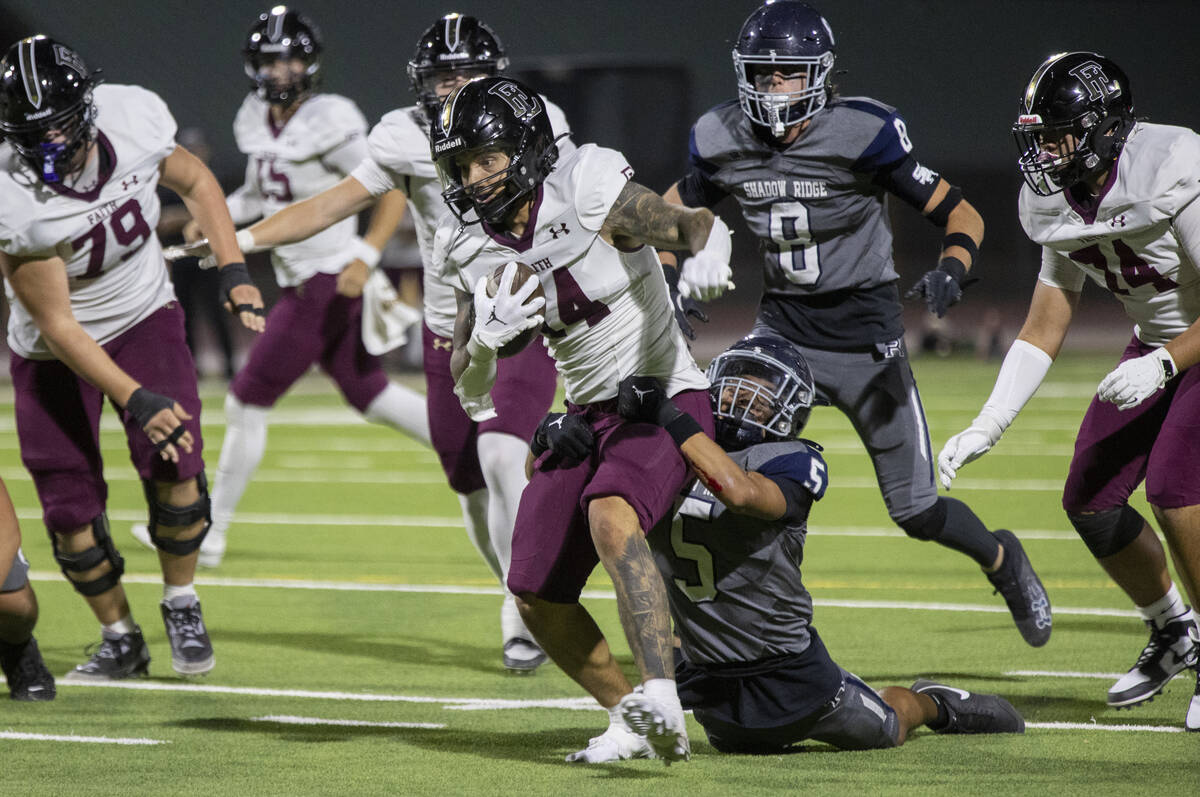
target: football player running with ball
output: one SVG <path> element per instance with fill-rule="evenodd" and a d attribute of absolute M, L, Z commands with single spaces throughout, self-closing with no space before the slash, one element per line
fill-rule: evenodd
<path fill-rule="evenodd" d="M 1025 183 L 1019 198 L 1020 220 L 1028 237 L 1042 246 L 1041 270 L 1024 326 L 1001 366 L 993 392 L 970 427 L 949 440 L 937 459 L 942 481 L 948 487 L 960 469 L 992 448 L 1039 386 L 1062 345 L 1087 278 L 1114 294 L 1136 326 L 1116 368 L 1101 381 L 1080 426 L 1062 500 L 1066 515 L 1093 556 L 1136 605 L 1150 631 L 1150 639 L 1135 665 L 1108 691 L 1108 705 L 1127 708 L 1152 699 L 1179 671 L 1198 664 L 1200 633 L 1196 616 L 1170 578 L 1162 545 L 1148 522 L 1127 501 L 1141 481 L 1193 606 L 1200 600 L 1200 372 L 1200 189 L 1200 135 L 1186 128 L 1137 121 L 1128 77 L 1114 61 L 1089 51 L 1051 55 L 1035 72 L 1022 96 L 1015 131 Z M 1188 730 L 1200 730 L 1200 671 L 1186 722 Z"/>
<path fill-rule="evenodd" d="M 927 422 L 906 352 L 885 198 L 891 193 L 946 230 L 939 267 L 925 274 L 909 295 L 920 295 L 939 318 L 958 300 L 983 236 L 983 221 L 958 189 L 914 158 L 905 122 L 895 109 L 868 97 L 839 97 L 830 82 L 835 58 L 834 36 L 828 23 L 813 7 L 797 0 L 779 0 L 762 5 L 744 22 L 733 51 L 739 98 L 710 110 L 692 127 L 689 173 L 665 193 L 667 200 L 694 207 L 711 207 L 732 194 L 764 252 L 765 288 L 753 333 L 775 333 L 799 346 L 811 369 L 819 398 L 846 413 L 871 457 L 890 518 L 912 538 L 937 543 L 969 556 L 983 569 L 994 588 L 1001 593 L 1024 640 L 1032 646 L 1045 645 L 1053 623 L 1048 598 L 1017 537 L 1006 529 L 991 532 L 965 503 L 938 495 Z"/>
<path fill-rule="evenodd" d="M 424 269 L 423 369 L 426 377 L 429 436 L 452 489 L 458 494 L 468 536 L 502 586 L 506 583 L 517 506 L 526 482 L 523 466 L 528 440 L 553 401 L 557 380 L 553 363 L 542 346 L 531 346 L 500 365 L 494 391 L 497 416 L 478 421 L 468 417 L 455 397 L 450 365 L 456 304 L 454 289 L 441 282 L 429 265 L 435 229 L 447 210 L 431 154 L 429 135 L 442 99 L 468 79 L 501 73 L 509 62 L 500 40 L 488 26 L 474 17 L 453 13 L 436 20 L 422 36 L 407 70 L 418 104 L 387 112 L 367 137 L 366 156 L 344 180 L 312 197 L 292 205 L 238 234 L 248 251 L 300 241 L 368 207 L 382 197 L 400 197 L 402 207 L 412 214 Z M 507 593 L 501 607 L 502 659 L 507 670 L 531 673 L 546 659 L 522 621 L 513 597 Z M 561 109 L 541 97 L 562 157 L 575 150 Z"/>
<path fill-rule="evenodd" d="M 101 85 L 74 50 L 42 35 L 15 43 L 0 62 L 0 220 L 0 260 L 12 309 L 7 330 L 21 458 L 33 478 L 58 564 L 102 625 L 102 643 L 69 677 L 108 680 L 146 673 L 150 655 L 120 582 L 124 563 L 110 535 L 98 429 L 105 396 L 118 408 L 149 510 L 149 534 L 157 549 L 165 585 L 161 608 L 176 672 L 197 675 L 213 669 L 215 658 L 193 583 L 198 549 L 209 527 L 210 506 L 201 453 L 200 403 L 193 360 L 186 345 L 182 310 L 174 295 L 155 228 L 161 208 L 155 189 L 160 182 L 180 195 L 209 238 L 219 268 L 221 295 L 247 328 L 263 330 L 262 298 L 249 279 L 219 183 L 202 162 L 175 143 L 176 124 L 164 102 L 154 93 L 133 85 Z"/>
<path fill-rule="evenodd" d="M 689 742 L 672 675 L 669 619 L 665 591 L 643 535 L 672 510 L 673 499 L 688 479 L 688 467 L 665 430 L 627 424 L 616 414 L 617 383 L 634 373 L 659 377 L 683 412 L 679 428 L 713 431 L 705 378 L 691 357 L 674 313 L 654 246 L 690 250 L 720 280 L 728 279 L 729 233 L 708 211 L 675 207 L 631 180 L 633 171 L 621 154 L 589 143 L 560 158 L 544 103 L 538 95 L 514 80 L 496 77 L 468 81 L 445 100 L 434 130 L 433 151 L 452 213 L 435 235 L 433 268 L 459 291 L 452 364 L 457 394 L 473 419 L 490 417 L 499 349 L 531 327 L 542 327 L 543 337 L 564 380 L 569 413 L 582 418 L 596 439 L 595 452 L 571 467 L 536 467 L 523 493 L 516 520 L 508 582 L 528 626 L 553 661 L 610 711 L 623 710 L 647 735 L 656 753 L 669 761 L 688 758 Z M 622 625 L 643 680 L 643 693 L 634 694 L 595 622 L 579 602 L 581 590 L 599 560 L 614 582 Z M 529 265 L 537 276 L 509 292 L 516 260 Z M 487 296 L 488 276 L 504 265 L 508 274 L 494 297 Z M 525 302 L 540 284 L 545 296 Z"/>

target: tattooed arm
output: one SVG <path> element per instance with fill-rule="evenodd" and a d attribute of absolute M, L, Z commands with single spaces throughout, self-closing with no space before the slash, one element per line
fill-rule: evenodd
<path fill-rule="evenodd" d="M 643 244 L 670 250 L 689 249 L 693 254 L 701 251 L 705 245 L 714 222 L 714 215 L 706 208 L 690 208 L 669 203 L 660 196 L 642 185 L 631 181 L 621 191 L 611 209 L 601 230 L 601 237 L 619 248 L 635 248 Z"/>

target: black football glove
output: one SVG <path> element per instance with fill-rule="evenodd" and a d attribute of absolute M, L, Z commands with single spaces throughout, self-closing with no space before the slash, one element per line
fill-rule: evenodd
<path fill-rule="evenodd" d="M 689 340 L 695 340 L 696 334 L 689 320 L 689 316 L 703 323 L 709 323 L 709 318 L 698 301 L 681 295 L 678 288 L 679 278 L 679 272 L 677 268 L 663 265 L 663 270 L 676 320 L 681 330 Z"/>
<path fill-rule="evenodd" d="M 582 416 L 563 413 L 549 413 L 544 418 L 535 432 L 530 444 L 531 451 L 536 458 L 548 450 L 562 459 L 565 464 L 578 464 L 590 454 L 594 445 L 594 437 L 590 425 Z"/>
<path fill-rule="evenodd" d="M 948 309 L 961 299 L 964 287 L 974 281 L 967 279 L 965 266 L 957 258 L 948 257 L 942 259 L 937 268 L 926 272 L 921 278 L 905 295 L 905 299 L 923 298 L 929 311 L 939 318 L 943 318 Z"/>

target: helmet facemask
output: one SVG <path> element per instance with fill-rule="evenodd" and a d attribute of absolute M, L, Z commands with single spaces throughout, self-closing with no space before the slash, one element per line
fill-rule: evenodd
<path fill-rule="evenodd" d="M 8 141 L 21 159 L 46 183 L 59 183 L 66 177 L 82 168 L 85 158 L 79 158 L 81 152 L 85 153 L 96 137 L 95 117 L 96 110 L 90 89 L 80 102 L 64 111 L 33 124 L 4 132 L 4 139 Z"/>
<path fill-rule="evenodd" d="M 809 119 L 825 107 L 829 94 L 828 82 L 835 59 L 834 52 L 826 52 L 818 56 L 768 55 L 743 54 L 736 49 L 732 53 L 737 81 L 739 100 L 743 111 L 752 122 L 765 128 L 777 139 L 782 138 L 788 129 Z M 773 92 L 761 88 L 755 77 L 767 71 L 780 73 L 789 78 L 805 77 L 804 88 L 790 92 Z"/>
<path fill-rule="evenodd" d="M 287 108 L 310 95 L 317 85 L 317 77 L 320 67 L 318 55 L 293 54 L 286 46 L 278 53 L 265 52 L 271 45 L 263 45 L 263 52 L 249 56 L 245 59 L 245 71 L 253 82 L 256 93 L 262 99 L 270 104 Z M 289 68 L 287 76 L 282 78 L 273 75 L 272 66 L 279 62 L 289 62 L 296 59 L 304 65 L 300 72 Z"/>
<path fill-rule="evenodd" d="M 1018 168 L 1028 186 L 1039 196 L 1048 196 L 1058 193 L 1089 176 L 1108 167 L 1119 151 L 1133 123 L 1117 116 L 1103 119 L 1094 111 L 1089 111 L 1078 118 L 1065 123 L 1046 124 L 1038 114 L 1022 114 L 1012 129 L 1019 153 Z M 1097 151 L 1111 153 L 1111 157 L 1102 157 Z M 1049 141 L 1053 150 L 1046 149 Z"/>
<path fill-rule="evenodd" d="M 466 64 L 461 67 L 417 67 L 413 61 L 408 64 L 408 73 L 413 92 L 417 97 L 419 105 L 427 120 L 436 120 L 443 100 L 457 86 L 451 85 L 448 92 L 443 86 L 443 93 L 439 94 L 438 87 L 443 81 L 454 81 L 458 83 L 478 77 L 498 75 L 500 70 L 495 60 L 490 62 Z"/>
<path fill-rule="evenodd" d="M 765 442 L 790 440 L 798 435 L 807 421 L 814 399 L 814 393 L 811 379 L 795 371 L 769 354 L 749 348 L 733 348 L 717 356 L 709 366 L 710 396 L 713 405 L 717 442 L 727 449 L 734 450 Z"/>

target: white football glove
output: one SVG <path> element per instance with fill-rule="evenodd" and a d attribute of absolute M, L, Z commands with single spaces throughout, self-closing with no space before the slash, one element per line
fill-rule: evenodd
<path fill-rule="evenodd" d="M 719 218 L 715 218 L 704 248 L 699 252 L 684 260 L 680 271 L 679 292 L 683 297 L 705 302 L 718 298 L 727 290 L 732 290 L 736 287 L 731 280 L 732 272 L 729 262 L 732 252 L 729 229 Z"/>
<path fill-rule="evenodd" d="M 1102 380 L 1097 390 L 1099 400 L 1116 404 L 1119 410 L 1127 410 L 1135 407 L 1164 386 L 1172 378 L 1178 373 L 1174 360 L 1165 348 L 1159 348 L 1148 354 L 1122 362 Z"/>
<path fill-rule="evenodd" d="M 950 489 L 953 480 L 962 466 L 977 459 L 991 449 L 1000 438 L 1004 428 L 995 420 L 981 413 L 967 429 L 951 437 L 938 455 L 938 471 L 941 483 L 946 489 Z"/>
<path fill-rule="evenodd" d="M 488 277 L 482 275 L 476 283 L 474 291 L 475 322 L 467 348 L 473 358 L 490 352 L 493 357 L 496 351 L 526 330 L 540 326 L 543 322 L 543 315 L 538 312 L 545 304 L 545 297 L 529 298 L 539 285 L 537 278 L 530 278 L 513 293 L 512 286 L 518 266 L 514 262 L 507 265 L 502 275 L 495 297 L 488 297 L 487 292 Z"/>

